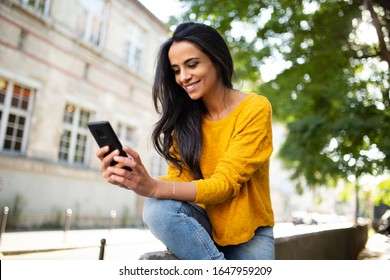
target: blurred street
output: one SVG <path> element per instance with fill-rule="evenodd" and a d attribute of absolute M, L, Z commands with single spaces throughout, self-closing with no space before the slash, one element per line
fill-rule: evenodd
<path fill-rule="evenodd" d="M 360 255 L 360 259 L 386 260 L 390 260 L 390 236 L 386 236 L 378 233 L 376 233 L 369 237 L 369 238 L 366 244 L 366 248 L 362 251 Z"/>
<path fill-rule="evenodd" d="M 158 240 L 146 229 L 114 229 L 108 230 L 100 229 L 98 230 L 71 230 L 67 232 L 61 231 L 41 231 L 19 232 L 7 232 L 2 235 L 1 239 L 0 250 L 2 254 L 0 259 L 7 260 L 98 260 L 101 252 L 101 240 L 105 238 L 104 257 L 105 260 L 138 260 L 141 255 L 147 252 L 160 251 L 165 249 L 164 245 Z M 361 253 L 359 259 L 384 260 L 390 260 L 390 238 L 386 236 L 378 234 L 374 234 L 370 236 L 365 249 Z M 275 227 L 275 238 L 290 235 L 312 232 L 321 228 L 321 226 L 295 226 L 291 224 L 277 224 Z"/>
<path fill-rule="evenodd" d="M 106 240 L 104 255 L 104 259 L 111 260 L 127 259 L 128 260 L 136 260 L 144 253 L 149 251 L 164 250 L 164 245 L 155 238 L 148 230 L 136 229 L 114 229 L 110 230 L 72 230 L 65 233 L 62 231 L 46 231 L 5 233 L 2 237 L 1 244 L 2 259 L 45 260 L 95 260 L 99 259 L 102 238 Z"/>

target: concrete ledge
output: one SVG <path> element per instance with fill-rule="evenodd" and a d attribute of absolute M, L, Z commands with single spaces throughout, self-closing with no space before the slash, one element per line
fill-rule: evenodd
<path fill-rule="evenodd" d="M 140 256 L 139 260 L 178 260 L 178 258 L 173 254 L 170 251 L 166 250 L 167 251 L 163 251 L 149 252 L 144 254 Z"/>
<path fill-rule="evenodd" d="M 360 252 L 364 249 L 368 238 L 368 225 L 358 225 L 353 227 L 333 229 L 285 237 L 275 238 L 275 250 L 276 260 L 357 260 Z M 177 257 L 167 250 L 168 251 L 163 251 L 149 252 L 142 255 L 139 259 L 142 260 L 177 260 Z"/>
<path fill-rule="evenodd" d="M 275 254 L 277 260 L 357 260 L 360 252 L 364 249 L 368 238 L 368 225 L 358 225 L 353 227 L 327 230 L 311 233 L 279 238 L 275 238 Z"/>

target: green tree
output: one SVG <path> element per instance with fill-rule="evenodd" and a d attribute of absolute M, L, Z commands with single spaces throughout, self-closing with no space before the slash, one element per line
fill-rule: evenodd
<path fill-rule="evenodd" d="M 376 191 L 375 198 L 374 196 L 376 204 L 378 205 L 381 203 L 383 203 L 387 205 L 390 205 L 390 178 L 379 183 Z"/>
<path fill-rule="evenodd" d="M 227 1 L 213 0 L 179 0 L 188 6 L 188 11 L 181 19 L 204 22 L 216 27 L 225 37 L 231 48 L 235 60 L 237 76 L 245 79 L 245 84 L 269 98 L 273 106 L 276 119 L 286 124 L 289 133 L 280 152 L 280 156 L 293 173 L 292 178 L 296 180 L 298 190 L 303 191 L 304 187 L 315 187 L 333 184 L 340 179 L 347 180 L 355 183 L 357 195 L 359 191 L 359 179 L 363 175 L 368 174 L 376 176 L 387 172 L 390 166 L 390 100 L 389 95 L 390 79 L 389 75 L 390 57 L 390 2 L 386 0 L 254 0 Z M 278 75 L 270 80 L 261 79 L 259 70 L 262 65 L 273 61 L 279 56 L 284 63 Z M 359 30 L 371 25 L 370 35 L 377 35 L 377 40 L 365 42 L 368 32 L 359 37 Z M 357 198 L 356 217 L 359 211 L 359 202 Z M 172 19 L 171 24 L 179 23 Z"/>

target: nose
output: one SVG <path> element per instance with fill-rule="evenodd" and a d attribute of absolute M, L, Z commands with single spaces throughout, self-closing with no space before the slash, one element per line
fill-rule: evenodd
<path fill-rule="evenodd" d="M 191 78 L 191 74 L 187 71 L 183 69 L 183 70 L 180 71 L 180 76 L 179 78 L 182 83 L 184 83 L 190 80 Z"/>

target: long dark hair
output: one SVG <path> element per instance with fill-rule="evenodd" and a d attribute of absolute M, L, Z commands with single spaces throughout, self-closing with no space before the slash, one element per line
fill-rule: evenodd
<path fill-rule="evenodd" d="M 206 110 L 202 100 L 192 100 L 181 86 L 176 83 L 174 74 L 168 57 L 168 53 L 170 48 L 174 42 L 187 41 L 193 44 L 209 57 L 219 73 L 219 77 L 225 87 L 232 89 L 232 79 L 234 71 L 232 58 L 228 48 L 222 36 L 213 28 L 204 24 L 189 22 L 191 23 L 183 23 L 178 26 L 171 37 L 161 47 L 158 55 L 153 90 L 153 96 L 154 106 L 157 112 L 160 113 L 160 120 L 157 122 L 152 134 L 153 145 L 161 156 L 178 167 L 181 173 L 184 167 L 188 168 L 193 174 L 195 179 L 202 179 L 203 177 L 200 166 L 200 158 L 202 146 L 202 134 L 201 129 L 202 117 Z"/>

